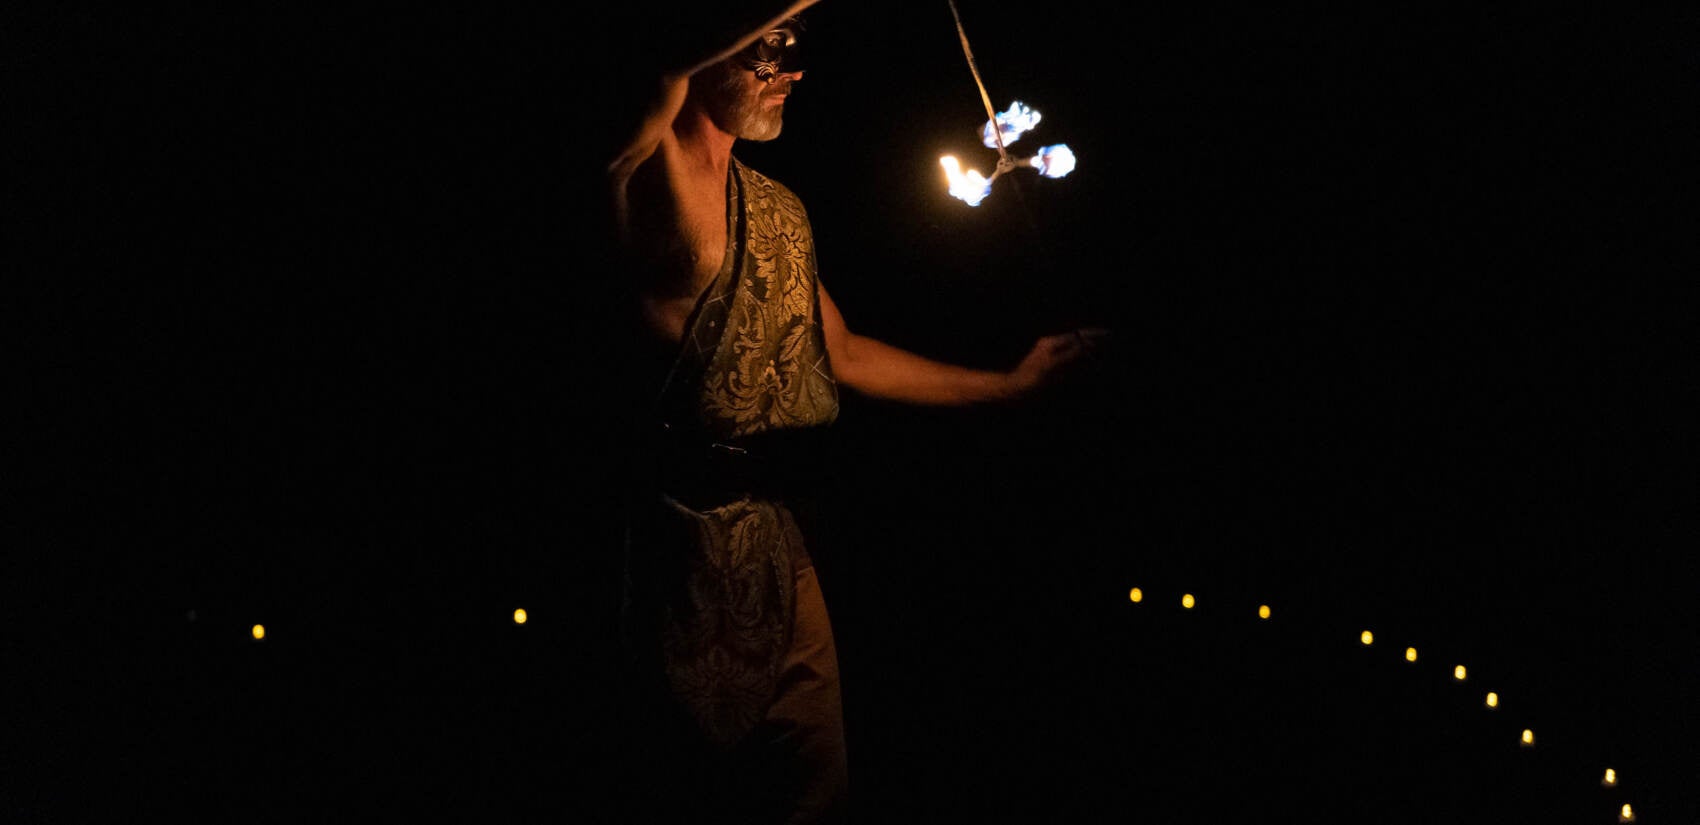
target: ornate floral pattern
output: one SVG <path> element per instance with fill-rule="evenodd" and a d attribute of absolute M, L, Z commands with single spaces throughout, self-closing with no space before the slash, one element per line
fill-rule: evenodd
<path fill-rule="evenodd" d="M 838 401 L 819 320 L 813 238 L 803 206 L 792 191 L 733 160 L 729 183 L 729 241 L 724 268 L 704 294 L 687 328 L 677 363 L 663 393 L 663 408 L 691 422 L 710 438 L 729 440 L 774 430 L 828 425 L 837 417 Z M 660 642 L 668 684 L 711 742 L 731 748 L 760 722 L 774 697 L 779 669 L 790 646 L 793 615 L 793 561 L 806 556 L 802 536 L 790 512 L 779 502 L 747 497 L 702 511 L 668 498 L 667 511 L 695 547 L 682 557 L 669 548 L 634 548 L 657 558 L 683 558 L 682 587 L 648 608 L 660 619 Z"/>
<path fill-rule="evenodd" d="M 692 324 L 682 375 L 697 374 L 697 424 L 717 437 L 736 438 L 775 429 L 823 425 L 835 419 L 838 407 L 836 385 L 831 376 L 818 317 L 814 243 L 808 220 L 800 200 L 786 187 L 734 161 L 733 172 L 740 197 L 731 200 L 742 209 L 732 215 L 732 242 L 726 267 L 709 290 Z"/>
<path fill-rule="evenodd" d="M 683 601 L 667 606 L 664 626 L 663 649 L 667 677 L 675 695 L 684 702 L 710 741 L 730 748 L 760 721 L 774 694 L 780 665 L 790 644 L 793 603 L 791 553 L 803 541 L 790 514 L 774 503 L 745 499 L 701 513 L 675 504 L 676 514 L 692 523 L 700 553 L 690 559 Z"/>

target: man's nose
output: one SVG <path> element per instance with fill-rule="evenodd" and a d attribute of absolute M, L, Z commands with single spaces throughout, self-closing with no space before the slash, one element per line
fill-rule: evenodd
<path fill-rule="evenodd" d="M 803 74 L 802 70 L 787 72 L 780 72 L 770 76 L 766 82 L 770 85 L 774 84 L 783 78 L 788 84 L 802 80 Z"/>

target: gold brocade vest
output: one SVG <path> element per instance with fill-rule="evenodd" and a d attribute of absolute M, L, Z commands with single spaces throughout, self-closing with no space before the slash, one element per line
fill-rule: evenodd
<path fill-rule="evenodd" d="M 704 292 L 687 323 L 677 360 L 663 390 L 662 407 L 670 425 L 699 431 L 713 440 L 734 440 L 776 430 L 828 425 L 838 414 L 837 387 L 830 370 L 820 321 L 814 244 L 810 225 L 800 200 L 787 188 L 732 159 L 728 183 L 728 244 L 721 272 Z"/>
<path fill-rule="evenodd" d="M 839 406 L 820 321 L 813 237 L 802 203 L 790 190 L 732 159 L 728 178 L 728 246 L 721 272 L 698 300 L 660 398 L 663 420 L 674 436 L 699 449 L 718 448 L 785 431 L 824 427 L 835 420 Z M 654 620 L 668 686 L 710 741 L 727 748 L 743 740 L 761 720 L 774 697 L 780 667 L 792 641 L 794 569 L 808 557 L 796 521 L 781 501 L 759 492 L 740 492 L 721 501 L 695 501 L 664 487 L 655 520 L 631 547 L 657 581 L 636 590 L 651 594 L 651 604 L 632 605 Z"/>

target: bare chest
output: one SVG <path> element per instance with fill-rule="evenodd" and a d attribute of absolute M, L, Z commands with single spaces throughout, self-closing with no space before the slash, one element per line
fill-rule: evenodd
<path fill-rule="evenodd" d="M 713 283 L 725 265 L 729 240 L 727 187 L 723 176 L 693 178 L 671 173 L 652 181 L 649 203 L 652 208 L 645 210 L 637 226 L 636 249 L 646 261 L 642 298 L 651 327 L 665 339 L 677 341 L 698 296 Z"/>
<path fill-rule="evenodd" d="M 729 229 L 727 216 L 728 206 L 726 193 L 723 184 L 703 191 L 691 190 L 680 202 L 678 234 L 680 244 L 684 254 L 677 267 L 676 277 L 681 281 L 682 292 L 695 296 L 710 285 L 722 270 L 727 255 Z"/>

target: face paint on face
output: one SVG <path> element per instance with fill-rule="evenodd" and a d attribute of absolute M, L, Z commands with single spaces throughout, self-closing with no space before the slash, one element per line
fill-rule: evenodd
<path fill-rule="evenodd" d="M 758 79 L 771 84 L 781 75 L 803 71 L 803 65 L 798 36 L 802 26 L 798 18 L 793 17 L 774 29 L 765 33 L 738 55 L 738 61 L 745 69 L 755 72 Z"/>
<path fill-rule="evenodd" d="M 756 141 L 772 140 L 781 133 L 783 122 L 783 103 L 797 75 L 792 73 L 778 73 L 765 80 L 758 80 L 751 69 L 745 68 L 741 61 L 729 60 L 717 65 L 704 80 L 704 90 L 709 112 L 717 126 L 741 139 Z"/>

